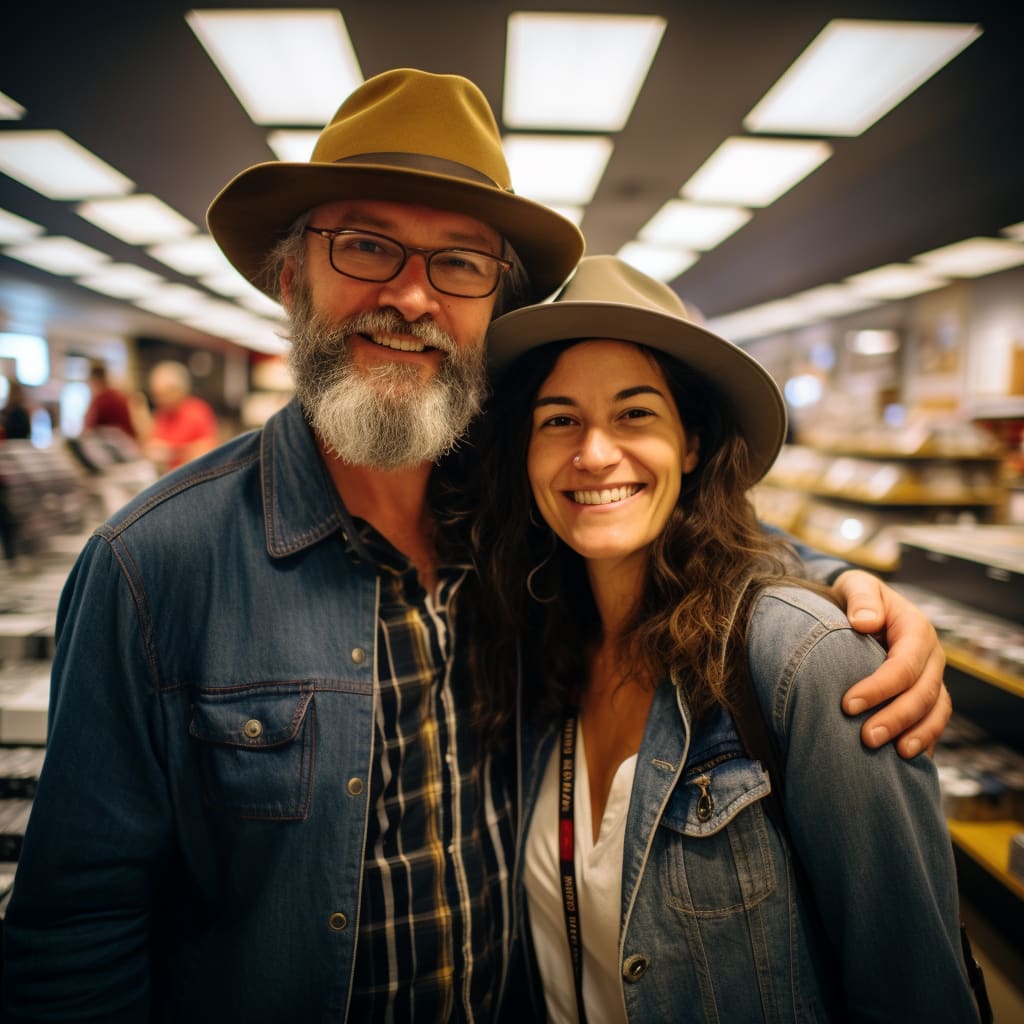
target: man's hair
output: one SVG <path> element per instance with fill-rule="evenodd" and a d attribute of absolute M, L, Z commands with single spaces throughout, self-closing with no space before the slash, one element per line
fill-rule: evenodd
<path fill-rule="evenodd" d="M 296 276 L 304 275 L 306 249 L 304 236 L 305 230 L 311 218 L 312 211 L 308 211 L 292 223 L 288 233 L 267 253 L 261 277 L 266 282 L 272 282 L 275 295 L 281 301 L 281 275 L 289 261 Z M 503 239 L 502 256 L 512 264 L 510 270 L 502 276 L 499 285 L 492 318 L 528 304 L 531 289 L 528 275 L 522 262 L 509 243 Z"/>

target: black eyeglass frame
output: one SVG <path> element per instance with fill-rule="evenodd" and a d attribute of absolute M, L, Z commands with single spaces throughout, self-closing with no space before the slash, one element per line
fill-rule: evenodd
<path fill-rule="evenodd" d="M 377 232 L 348 228 L 330 229 L 307 225 L 304 229 L 329 241 L 329 262 L 333 270 L 338 274 L 352 279 L 377 283 L 385 283 L 394 279 L 402 272 L 412 254 L 424 257 L 426 273 L 432 287 L 443 294 L 461 298 L 485 298 L 493 294 L 499 286 L 503 275 L 512 268 L 512 262 L 496 255 L 484 251 L 450 246 L 433 249 L 408 246 L 389 236 Z M 334 241 L 338 236 L 357 235 L 382 240 L 398 248 L 402 254 L 402 258 L 395 270 L 388 276 L 380 278 L 370 278 L 341 270 L 334 262 Z M 489 290 L 479 295 L 467 295 L 440 287 L 434 281 L 431 265 L 434 257 L 443 253 L 461 253 L 483 257 L 498 264 L 498 271 L 494 283 Z"/>

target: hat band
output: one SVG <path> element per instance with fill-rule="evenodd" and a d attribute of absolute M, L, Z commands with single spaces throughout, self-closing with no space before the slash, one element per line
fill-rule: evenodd
<path fill-rule="evenodd" d="M 346 157 L 333 161 L 337 164 L 357 163 L 378 166 L 384 165 L 404 169 L 440 174 L 494 187 L 506 192 L 513 193 L 513 188 L 504 189 L 497 182 L 471 167 L 445 159 L 422 154 L 391 152 L 389 153 L 369 153 Z"/>

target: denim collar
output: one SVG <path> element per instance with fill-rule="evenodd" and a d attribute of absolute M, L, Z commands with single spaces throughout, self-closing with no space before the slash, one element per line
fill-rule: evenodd
<path fill-rule="evenodd" d="M 311 546 L 340 531 L 359 557 L 369 557 L 351 519 L 334 487 L 317 447 L 312 429 L 306 421 L 297 400 L 293 398 L 287 405 L 268 420 L 261 435 L 261 479 L 267 552 L 273 558 L 285 557 Z"/>

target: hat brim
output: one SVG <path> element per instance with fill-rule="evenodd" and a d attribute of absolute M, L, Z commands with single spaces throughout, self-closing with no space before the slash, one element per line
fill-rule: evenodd
<path fill-rule="evenodd" d="M 731 403 L 733 414 L 749 446 L 754 469 L 759 480 L 766 473 L 779 453 L 786 434 L 786 405 L 777 384 L 762 365 L 736 345 L 695 324 L 657 311 L 613 302 L 576 302 L 569 300 L 542 304 L 510 312 L 494 321 L 487 336 L 487 356 L 492 375 L 498 376 L 527 351 L 550 342 L 574 339 L 601 339 L 620 340 L 644 345 L 670 355 L 708 378 Z"/>
<path fill-rule="evenodd" d="M 235 177 L 215 198 L 207 214 L 208 229 L 231 263 L 256 287 L 273 296 L 278 283 L 266 280 L 265 258 L 269 251 L 301 214 L 321 204 L 351 198 L 406 202 L 448 210 L 471 216 L 493 227 L 512 245 L 528 272 L 535 301 L 546 297 L 560 287 L 578 262 L 584 250 L 583 236 L 572 222 L 541 204 L 490 185 L 476 184 L 440 174 L 373 164 L 348 165 L 270 162 L 253 166 Z"/>

